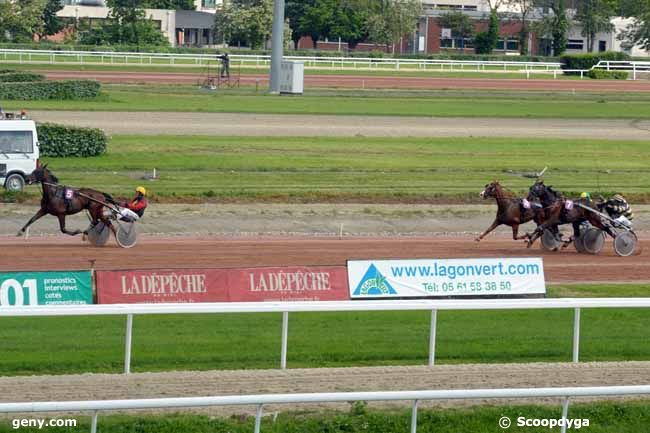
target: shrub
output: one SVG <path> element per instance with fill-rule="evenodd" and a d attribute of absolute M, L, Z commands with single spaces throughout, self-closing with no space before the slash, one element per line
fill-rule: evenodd
<path fill-rule="evenodd" d="M 44 81 L 45 77 L 44 75 L 28 72 L 2 72 L 0 69 L 0 82 L 33 82 Z"/>
<path fill-rule="evenodd" d="M 39 147 L 41 156 L 60 157 L 84 157 L 97 156 L 106 152 L 108 142 L 108 138 L 102 130 L 98 129 L 74 127 L 49 123 L 42 123 L 37 125 L 37 132 L 39 140 Z"/>
<path fill-rule="evenodd" d="M 614 71 L 610 71 L 598 69 L 594 69 L 589 71 L 588 76 L 593 79 L 606 79 L 625 80 L 629 78 L 629 73 L 626 71 L 622 71 L 618 70 Z"/>
<path fill-rule="evenodd" d="M 562 65 L 562 69 L 566 69 L 573 70 L 577 69 L 582 70 L 588 70 L 590 69 L 601 61 L 621 61 L 628 60 L 629 56 L 624 53 L 618 52 L 603 52 L 601 53 L 596 53 L 569 55 L 565 55 L 560 58 Z M 574 75 L 579 74 L 576 72 L 564 72 L 568 75 Z"/>
<path fill-rule="evenodd" d="M 90 98 L 96 97 L 99 93 L 101 85 L 98 82 L 89 80 L 70 80 L 68 81 L 54 81 L 32 82 L 8 83 L 0 83 L 0 100 L 4 99 L 11 100 L 64 100 Z"/>

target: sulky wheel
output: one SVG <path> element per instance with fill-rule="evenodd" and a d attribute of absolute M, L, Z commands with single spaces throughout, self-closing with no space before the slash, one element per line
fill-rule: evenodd
<path fill-rule="evenodd" d="M 630 231 L 618 233 L 614 240 L 614 247 L 615 251 L 619 256 L 626 257 L 632 255 L 635 251 L 638 240 L 634 232 Z"/>
<path fill-rule="evenodd" d="M 121 222 L 117 231 L 116 236 L 116 240 L 119 246 L 123 248 L 129 248 L 134 247 L 137 242 L 137 233 L 136 228 L 134 223 L 129 223 Z"/>
<path fill-rule="evenodd" d="M 541 244 L 544 249 L 548 251 L 557 251 L 562 244 L 562 242 L 558 235 L 547 229 L 543 233 L 541 237 Z"/>
<path fill-rule="evenodd" d="M 591 254 L 599 254 L 602 250 L 604 246 L 605 240 L 605 235 L 603 231 L 597 228 L 593 227 L 587 230 L 582 237 L 585 251 Z"/>
<path fill-rule="evenodd" d="M 111 232 L 110 228 L 100 221 L 95 225 L 91 227 L 88 231 L 88 239 L 91 244 L 98 247 L 104 246 L 107 242 L 109 238 Z"/>
<path fill-rule="evenodd" d="M 585 253 L 587 252 L 584 245 L 584 235 L 582 235 L 575 238 L 574 239 L 574 246 L 578 253 Z"/>

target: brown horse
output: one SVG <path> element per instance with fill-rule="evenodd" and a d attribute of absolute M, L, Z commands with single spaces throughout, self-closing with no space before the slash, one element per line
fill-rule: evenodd
<path fill-rule="evenodd" d="M 596 209 L 593 202 L 588 199 L 568 200 L 563 196 L 551 188 L 546 186 L 542 180 L 538 180 L 529 190 L 528 200 L 539 200 L 543 207 L 543 211 L 539 213 L 541 219 L 537 228 L 528 238 L 528 248 L 543 234 L 544 230 L 549 229 L 554 231 L 558 230 L 558 225 L 568 224 L 572 224 L 574 233 L 568 241 L 564 241 L 564 248 L 580 236 L 580 228 L 581 224 L 587 221 L 593 226 L 603 230 L 611 236 L 615 238 L 615 233 L 606 225 L 602 221 L 599 215 L 580 206 L 581 205 Z"/>
<path fill-rule="evenodd" d="M 475 239 L 478 243 L 488 234 L 501 225 L 511 226 L 514 240 L 526 239 L 529 235 L 518 236 L 518 230 L 520 225 L 532 220 L 535 218 L 535 211 L 532 204 L 528 207 L 524 206 L 524 201 L 518 197 L 513 197 L 511 193 L 506 192 L 499 182 L 495 181 L 486 185 L 484 190 L 479 195 L 485 199 L 493 198 L 496 200 L 498 207 L 496 218 L 492 224 L 485 232 Z"/>
<path fill-rule="evenodd" d="M 103 213 L 104 206 L 101 202 L 115 203 L 110 195 L 91 189 L 84 188 L 80 189 L 67 188 L 63 185 L 58 185 L 58 178 L 47 168 L 47 164 L 31 172 L 27 179 L 27 184 L 42 183 L 42 193 L 41 208 L 16 235 L 21 237 L 28 227 L 43 216 L 49 214 L 58 217 L 61 232 L 73 236 L 81 234 L 81 230 L 70 231 L 65 228 L 65 216 L 76 214 L 87 209 L 91 218 L 91 224 L 94 225 L 101 221 L 115 231 L 109 220 Z"/>

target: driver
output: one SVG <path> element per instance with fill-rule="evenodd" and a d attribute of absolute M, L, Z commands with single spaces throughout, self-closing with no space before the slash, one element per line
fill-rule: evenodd
<path fill-rule="evenodd" d="M 129 219 L 136 220 L 140 218 L 144 215 L 144 212 L 148 205 L 148 203 L 145 197 L 146 195 L 146 190 L 143 186 L 138 186 L 135 191 L 136 193 L 135 197 L 131 200 L 127 202 L 122 202 L 121 205 L 124 208 L 121 213 L 123 217 Z"/>
<path fill-rule="evenodd" d="M 617 194 L 605 201 L 602 207 L 607 213 L 611 218 L 616 219 L 623 217 L 631 221 L 634 217 L 631 208 L 629 204 L 621 194 Z"/>

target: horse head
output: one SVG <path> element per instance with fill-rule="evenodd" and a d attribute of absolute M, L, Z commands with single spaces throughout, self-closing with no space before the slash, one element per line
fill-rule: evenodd
<path fill-rule="evenodd" d="M 47 168 L 47 164 L 42 166 L 35 169 L 27 178 L 27 183 L 31 185 L 32 184 L 37 183 L 48 182 L 57 183 L 59 179 L 55 177 L 51 171 Z"/>
<path fill-rule="evenodd" d="M 502 194 L 501 193 L 502 188 L 501 187 L 498 181 L 494 181 L 488 184 L 486 184 L 484 190 L 480 193 L 480 197 L 484 198 L 482 199 L 495 198 Z"/>

